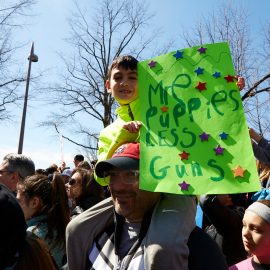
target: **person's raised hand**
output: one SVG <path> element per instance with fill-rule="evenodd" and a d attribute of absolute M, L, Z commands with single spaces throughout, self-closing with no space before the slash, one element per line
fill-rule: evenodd
<path fill-rule="evenodd" d="M 127 130 L 131 133 L 135 133 L 139 132 L 141 125 L 142 125 L 140 121 L 130 121 L 132 122 L 128 122 L 123 125 L 123 128 Z"/>
<path fill-rule="evenodd" d="M 245 87 L 245 79 L 243 77 L 239 76 L 235 76 L 236 80 L 237 78 L 237 83 L 236 84 L 238 87 L 240 91 Z"/>

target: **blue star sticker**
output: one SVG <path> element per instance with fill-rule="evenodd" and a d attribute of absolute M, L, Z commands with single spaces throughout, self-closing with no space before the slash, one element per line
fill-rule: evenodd
<path fill-rule="evenodd" d="M 221 73 L 216 71 L 213 75 L 213 77 L 218 78 L 222 77 L 221 76 Z"/>
<path fill-rule="evenodd" d="M 199 67 L 194 71 L 198 74 L 197 75 L 203 74 L 204 69 Z"/>
<path fill-rule="evenodd" d="M 179 58 L 183 58 L 183 54 L 184 52 L 177 50 L 177 52 L 173 55 L 176 59 L 177 61 Z"/>
<path fill-rule="evenodd" d="M 223 132 L 219 135 L 222 140 L 223 140 L 227 139 L 228 135 L 227 133 Z"/>

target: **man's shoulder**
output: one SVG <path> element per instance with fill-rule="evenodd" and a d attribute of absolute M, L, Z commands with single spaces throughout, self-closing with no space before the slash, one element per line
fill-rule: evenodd
<path fill-rule="evenodd" d="M 191 232 L 188 242 L 189 252 L 190 250 L 189 257 L 189 270 L 215 270 L 217 269 L 222 270 L 227 270 L 228 268 L 225 257 L 215 241 L 207 234 L 203 230 L 198 227 L 194 227 L 196 228 Z"/>
<path fill-rule="evenodd" d="M 0 194 L 1 198 L 7 197 L 11 198 L 11 199 L 16 201 L 16 198 L 12 191 L 4 184 L 2 183 L 0 183 Z"/>
<path fill-rule="evenodd" d="M 66 231 L 67 247 L 67 255 L 70 269 L 85 269 L 85 263 L 87 260 L 88 253 L 93 243 L 95 238 L 104 231 L 105 231 L 107 227 L 113 224 L 113 204 L 111 198 L 107 198 L 89 209 L 78 215 L 78 216 L 71 220 L 67 227 Z"/>
<path fill-rule="evenodd" d="M 89 225 L 95 224 L 94 220 L 100 220 L 101 224 L 100 225 L 100 229 L 102 226 L 102 222 L 109 222 L 107 221 L 113 218 L 113 204 L 111 198 L 107 198 L 90 208 L 86 210 L 74 218 L 70 221 L 67 227 L 67 233 L 73 233 L 74 229 L 76 231 L 84 231 L 84 229 L 89 228 Z"/>

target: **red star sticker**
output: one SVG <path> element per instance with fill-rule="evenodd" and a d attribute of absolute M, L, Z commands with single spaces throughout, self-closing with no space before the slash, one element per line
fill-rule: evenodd
<path fill-rule="evenodd" d="M 234 76 L 228 75 L 223 78 L 226 79 L 228 83 L 233 82 L 234 82 L 235 78 Z"/>
<path fill-rule="evenodd" d="M 239 165 L 238 164 L 237 168 L 236 168 L 232 170 L 234 174 L 235 179 L 237 177 L 242 177 L 243 179 L 244 175 L 245 169 L 244 169 Z"/>
<path fill-rule="evenodd" d="M 167 112 L 168 111 L 168 107 L 166 106 L 162 106 L 161 108 L 162 112 Z"/>
<path fill-rule="evenodd" d="M 181 157 L 181 160 L 188 160 L 188 158 L 190 154 L 184 151 L 178 155 Z"/>
<path fill-rule="evenodd" d="M 199 82 L 196 87 L 200 92 L 204 90 L 206 90 L 206 82 Z"/>

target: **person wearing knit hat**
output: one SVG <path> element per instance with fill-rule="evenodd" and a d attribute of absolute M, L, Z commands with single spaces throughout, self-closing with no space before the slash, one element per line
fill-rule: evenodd
<path fill-rule="evenodd" d="M 250 205 L 246 210 L 243 220 L 242 238 L 245 249 L 248 252 L 250 256 L 249 258 L 238 263 L 230 267 L 229 270 L 249 270 L 266 269 L 270 269 L 270 200 L 259 200 Z"/>

